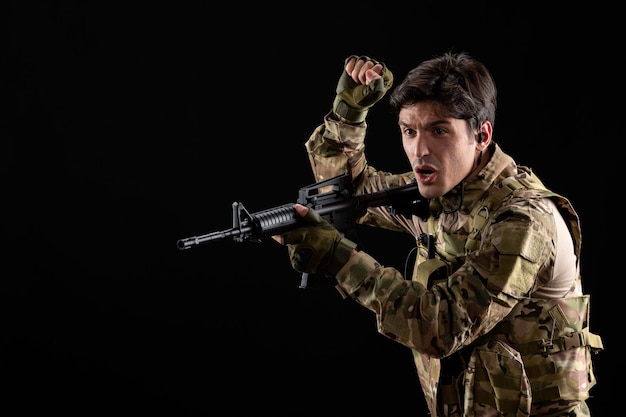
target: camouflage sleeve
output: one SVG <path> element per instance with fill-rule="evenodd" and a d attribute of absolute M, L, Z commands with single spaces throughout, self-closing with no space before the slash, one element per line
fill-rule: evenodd
<path fill-rule="evenodd" d="M 411 348 L 434 357 L 443 357 L 461 348 L 489 331 L 503 319 L 519 301 L 520 297 L 527 297 L 544 275 L 549 276 L 554 258 L 553 241 L 554 223 L 544 210 L 542 200 L 522 198 L 510 206 L 495 219 L 482 239 L 481 247 L 470 256 L 444 280 L 427 289 L 421 282 L 405 280 L 396 269 L 383 266 L 368 254 L 359 252 L 349 260 L 336 276 L 340 289 L 363 305 L 376 313 L 379 332 Z"/>
<path fill-rule="evenodd" d="M 396 269 L 380 265 L 374 258 L 363 252 L 357 252 L 336 276 L 340 289 L 359 303 L 376 313 L 378 330 L 382 334 L 413 349 L 433 357 L 441 358 L 459 349 L 483 333 L 481 318 L 490 316 L 501 320 L 514 304 L 514 300 L 504 295 L 499 300 L 488 292 L 478 276 L 471 274 L 461 274 L 448 285 L 437 285 L 428 290 L 420 283 L 404 279 Z"/>
<path fill-rule="evenodd" d="M 351 172 L 352 178 L 356 178 L 365 170 L 366 162 L 364 151 L 365 145 L 365 137 L 367 126 L 366 122 L 355 125 L 346 124 L 333 119 L 329 113 L 324 118 L 324 123 L 316 128 L 305 144 L 309 159 L 316 182 L 322 181 L 338 175 Z"/>
<path fill-rule="evenodd" d="M 370 207 L 362 218 L 357 219 L 357 223 L 374 227 L 401 232 L 408 232 L 417 238 L 420 233 L 419 227 L 420 221 L 414 216 L 407 216 L 390 212 L 389 207 L 384 206 L 378 207 Z M 414 178 L 414 173 L 410 171 L 400 174 L 393 174 L 383 171 L 378 171 L 370 166 L 367 166 L 359 186 L 356 190 L 356 194 L 379 191 L 383 189 L 405 185 L 411 183 Z"/>
<path fill-rule="evenodd" d="M 401 174 L 392 174 L 388 172 L 380 171 L 368 165 L 365 155 L 365 138 L 367 126 L 366 122 L 355 125 L 346 124 L 333 119 L 330 112 L 324 119 L 324 123 L 316 128 L 305 144 L 314 176 L 317 183 L 344 173 L 351 173 L 352 178 L 359 178 L 359 182 L 355 184 L 355 194 L 363 194 L 378 191 L 384 188 L 394 187 L 410 183 L 414 177 L 411 171 Z M 369 208 L 365 216 L 357 220 L 358 223 L 402 232 L 407 231 L 415 236 L 419 235 L 414 220 L 391 214 L 386 207 Z"/>

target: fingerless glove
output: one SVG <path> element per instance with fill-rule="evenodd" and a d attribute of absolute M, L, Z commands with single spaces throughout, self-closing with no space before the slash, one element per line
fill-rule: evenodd
<path fill-rule="evenodd" d="M 358 123 L 364 120 L 370 108 L 384 96 L 393 83 L 393 75 L 385 64 L 372 59 L 366 56 L 357 57 L 360 60 L 369 60 L 377 64 L 379 63 L 383 65 L 382 78 L 372 81 L 369 85 L 357 84 L 345 70 L 345 66 L 350 59 L 357 58 L 354 54 L 344 61 L 344 69 L 338 83 L 336 90 L 336 96 L 333 105 L 333 111 L 338 115 L 351 122 Z"/>

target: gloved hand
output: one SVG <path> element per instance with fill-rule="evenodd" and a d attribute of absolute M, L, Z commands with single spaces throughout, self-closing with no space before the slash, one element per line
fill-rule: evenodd
<path fill-rule="evenodd" d="M 350 257 L 353 249 L 358 245 L 343 237 L 338 230 L 325 220 L 314 210 L 303 205 L 297 204 L 295 210 L 304 218 L 306 226 L 282 234 L 282 243 L 287 245 L 292 266 L 296 271 L 317 274 L 326 272 L 335 275 L 343 267 Z"/>
<path fill-rule="evenodd" d="M 364 120 L 370 108 L 384 96 L 393 83 L 393 73 L 382 63 L 365 56 L 350 55 L 345 61 L 344 68 L 336 89 L 337 94 L 333 104 L 333 111 L 338 115 L 351 122 L 358 123 Z M 371 68 L 378 73 L 380 78 L 373 79 L 367 84 L 362 81 L 356 82 L 353 78 L 347 71 L 354 68 L 353 64 L 350 69 L 348 65 L 352 59 L 355 65 L 364 60 L 366 66 L 368 61 L 375 65 Z"/>

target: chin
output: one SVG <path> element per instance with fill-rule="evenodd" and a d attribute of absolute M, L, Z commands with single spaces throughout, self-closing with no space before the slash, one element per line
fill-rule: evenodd
<path fill-rule="evenodd" d="M 438 193 L 438 189 L 432 186 L 424 186 L 423 184 L 419 184 L 418 187 L 419 192 L 421 196 L 427 199 L 430 199 L 438 197 L 442 194 Z"/>

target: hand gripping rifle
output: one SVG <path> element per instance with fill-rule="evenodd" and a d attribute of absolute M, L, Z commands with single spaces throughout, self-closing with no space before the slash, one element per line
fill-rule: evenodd
<path fill-rule="evenodd" d="M 373 193 L 353 195 L 352 179 L 349 174 L 344 174 L 301 188 L 297 202 L 313 209 L 344 235 L 355 224 L 355 220 L 364 215 L 368 207 L 388 206 L 392 213 L 417 215 L 428 207 L 428 201 L 420 195 L 415 181 L 406 185 L 388 188 Z M 303 219 L 295 212 L 294 203 L 290 203 L 251 214 L 240 202 L 233 202 L 232 207 L 232 228 L 225 230 L 177 240 L 178 249 L 184 250 L 211 241 L 232 237 L 234 241 L 240 242 L 249 241 L 260 242 L 262 239 L 281 234 L 304 225 Z M 304 273 L 300 288 L 306 288 L 308 275 Z"/>

